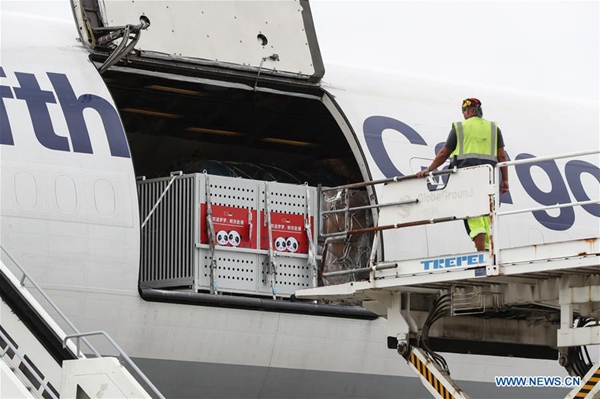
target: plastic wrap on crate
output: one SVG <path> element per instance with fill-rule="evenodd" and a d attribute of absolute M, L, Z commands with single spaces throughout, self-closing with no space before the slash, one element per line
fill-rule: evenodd
<path fill-rule="evenodd" d="M 323 248 L 322 273 L 350 270 L 368 266 L 373 240 L 373 233 L 351 234 L 343 240 L 329 240 L 322 243 Z M 365 209 L 348 212 L 348 230 L 354 230 L 373 226 L 371 209 Z M 323 232 L 327 233 L 346 231 L 346 212 L 327 214 L 323 219 Z M 332 210 L 343 210 L 346 206 L 346 199 L 344 195 L 338 197 L 336 192 L 325 192 L 322 207 L 323 211 Z M 340 276 L 322 277 L 321 285 L 334 285 L 368 278 L 368 273 L 350 274 Z M 350 208 L 369 205 L 368 193 L 364 191 L 351 190 L 349 194 L 349 204 Z"/>

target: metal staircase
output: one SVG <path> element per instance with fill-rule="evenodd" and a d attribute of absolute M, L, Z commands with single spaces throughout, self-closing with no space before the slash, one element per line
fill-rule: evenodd
<path fill-rule="evenodd" d="M 15 259 L 0 245 L 2 250 L 21 275 L 19 280 L 4 262 L 0 262 L 0 295 L 2 300 L 0 304 L 0 361 L 1 371 L 0 397 L 22 398 L 57 399 L 61 397 L 94 398 L 99 397 L 122 398 L 165 398 L 131 360 L 109 335 L 102 331 L 86 333 L 81 333 Z M 98 351 L 85 337 L 101 335 L 118 354 L 118 359 L 114 357 L 102 357 Z M 74 332 L 68 336 L 34 297 L 32 293 L 43 298 L 64 324 Z M 83 352 L 92 354 L 91 358 Z M 83 342 L 85 349 L 80 347 Z"/>

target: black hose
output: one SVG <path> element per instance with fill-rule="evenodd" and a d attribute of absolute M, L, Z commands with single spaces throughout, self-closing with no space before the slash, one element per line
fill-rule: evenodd
<path fill-rule="evenodd" d="M 586 346 L 580 346 L 578 347 L 570 347 L 568 350 L 568 356 L 571 361 L 571 367 L 573 372 L 577 375 L 581 377 L 585 376 L 591 368 L 593 364 L 590 358 L 589 353 Z M 584 317 L 580 317 L 575 324 L 576 328 L 583 328 L 592 323 L 596 323 L 595 319 Z"/>
<path fill-rule="evenodd" d="M 128 45 L 127 42 L 130 39 L 128 27 L 126 30 L 123 39 L 117 48 L 102 65 L 99 70 L 100 74 L 102 74 L 112 66 L 118 62 L 125 56 L 131 52 L 139 40 L 140 36 L 139 31 Z"/>
<path fill-rule="evenodd" d="M 141 36 L 141 30 L 145 29 L 150 25 L 143 20 L 138 26 L 128 25 L 123 28 L 123 38 L 115 50 L 112 52 L 99 69 L 100 74 L 102 74 L 112 66 L 121 60 L 125 56 L 130 53 L 138 42 Z M 136 35 L 132 38 L 130 36 L 131 32 Z M 131 38 L 131 42 L 127 43 Z"/>
<path fill-rule="evenodd" d="M 438 298 L 434 304 L 424 323 L 419 346 L 426 352 L 428 356 L 440 366 L 446 373 L 450 374 L 448 365 L 444 358 L 431 349 L 429 345 L 429 331 L 432 325 L 438 320 L 446 316 L 450 313 L 451 302 L 450 301 L 450 295 L 446 294 Z"/>
<path fill-rule="evenodd" d="M 111 66 L 118 61 L 118 58 L 122 51 L 125 47 L 129 38 L 128 28 L 125 28 L 123 36 L 120 43 L 117 46 L 111 53 L 100 67 L 99 69 L 99 73 L 102 74 Z"/>

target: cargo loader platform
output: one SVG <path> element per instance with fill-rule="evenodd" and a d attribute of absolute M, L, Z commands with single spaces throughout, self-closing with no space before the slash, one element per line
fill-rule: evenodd
<path fill-rule="evenodd" d="M 370 292 L 395 292 L 432 293 L 457 287 L 471 287 L 479 285 L 488 285 L 518 283 L 528 279 L 530 283 L 534 281 L 573 275 L 591 276 L 600 273 L 600 241 L 596 238 L 526 246 L 501 250 L 503 263 L 497 264 L 493 262 L 489 252 L 477 252 L 438 257 L 430 257 L 391 262 L 380 262 L 371 267 L 372 279 L 365 281 L 356 281 L 343 284 L 306 289 L 296 293 L 297 298 L 329 299 L 333 298 L 346 299 L 350 298 L 368 300 Z"/>
<path fill-rule="evenodd" d="M 435 398 L 469 398 L 452 379 L 447 362 L 429 345 L 429 332 L 433 323 L 445 317 L 444 330 L 452 327 L 452 319 L 463 317 L 461 334 L 492 343 L 507 339 L 506 331 L 495 331 L 490 320 L 499 320 L 503 323 L 526 321 L 509 333 L 514 343 L 533 342 L 558 349 L 558 362 L 573 376 L 582 380 L 582 386 L 575 387 L 568 397 L 600 398 L 595 385 L 598 365 L 584 359 L 585 345 L 600 345 L 600 226 L 577 230 L 577 234 L 557 236 L 552 239 L 518 239 L 507 233 L 518 232 L 515 214 L 522 224 L 528 215 L 564 208 L 580 207 L 589 212 L 600 204 L 600 198 L 577 198 L 584 200 L 539 206 L 518 200 L 519 208 L 512 201 L 500 207 L 499 179 L 501 167 L 538 165 L 546 161 L 599 154 L 598 150 L 540 158 L 533 158 L 501 163 L 493 167 L 488 165 L 430 173 L 426 179 L 405 176 L 364 183 L 368 190 L 381 183 L 378 223 L 373 227 L 342 231 L 329 236 L 349 236 L 368 232 L 375 233 L 369 267 L 325 272 L 324 277 L 347 276 L 353 281 L 300 290 L 294 295 L 301 299 L 363 301 L 363 306 L 387 318 L 388 347 L 399 352 Z M 490 222 L 489 248 L 485 251 L 417 256 L 406 259 L 382 259 L 377 253 L 378 241 L 386 238 L 386 246 L 403 244 L 391 242 L 392 235 L 383 236 L 384 231 L 463 220 L 488 215 Z M 411 307 L 411 301 L 422 309 L 427 303 L 429 314 L 421 326 L 416 321 L 424 317 Z M 321 190 L 339 192 L 360 186 L 355 184 Z M 543 326 L 544 335 L 530 327 L 534 325 Z M 595 188 L 592 197 L 599 197 Z"/>

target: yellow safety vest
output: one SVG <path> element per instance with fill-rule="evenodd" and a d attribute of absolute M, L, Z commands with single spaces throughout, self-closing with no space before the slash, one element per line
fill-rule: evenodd
<path fill-rule="evenodd" d="M 489 121 L 483 118 L 474 116 L 464 121 L 452 123 L 457 136 L 457 144 L 451 155 L 456 157 L 457 160 L 473 159 L 473 158 L 493 161 L 497 162 L 497 123 Z"/>

